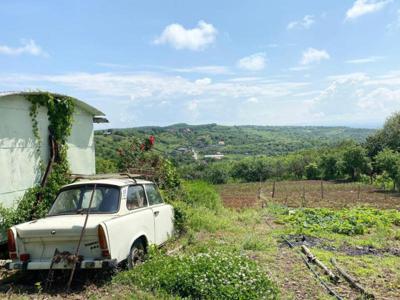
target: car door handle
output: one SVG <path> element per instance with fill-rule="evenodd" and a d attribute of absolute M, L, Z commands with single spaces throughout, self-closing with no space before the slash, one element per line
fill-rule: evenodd
<path fill-rule="evenodd" d="M 157 216 L 159 215 L 159 211 L 155 211 L 153 212 L 154 216 L 158 217 Z"/>

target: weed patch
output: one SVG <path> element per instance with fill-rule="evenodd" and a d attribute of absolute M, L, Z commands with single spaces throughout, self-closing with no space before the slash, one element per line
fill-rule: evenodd
<path fill-rule="evenodd" d="M 114 280 L 119 283 L 134 285 L 138 286 L 144 290 L 163 294 L 166 293 L 187 299 L 278 299 L 278 291 L 275 285 L 257 265 L 255 262 L 241 255 L 232 252 L 224 251 L 188 254 L 180 256 L 165 256 L 159 253 L 152 256 L 147 262 L 128 272 L 120 273 Z"/>

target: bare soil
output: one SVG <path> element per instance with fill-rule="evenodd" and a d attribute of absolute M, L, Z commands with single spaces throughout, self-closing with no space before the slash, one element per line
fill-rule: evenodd
<path fill-rule="evenodd" d="M 385 191 L 369 185 L 354 183 L 340 183 L 332 181 L 326 181 L 309 180 L 305 181 L 285 181 L 275 182 L 275 190 L 273 182 L 251 183 L 228 184 L 215 186 L 226 206 L 234 208 L 253 207 L 260 207 L 263 202 L 276 203 L 285 205 L 289 207 L 318 207 L 339 208 L 366 205 L 378 208 L 393 209 L 400 209 L 400 194 L 397 192 Z"/>

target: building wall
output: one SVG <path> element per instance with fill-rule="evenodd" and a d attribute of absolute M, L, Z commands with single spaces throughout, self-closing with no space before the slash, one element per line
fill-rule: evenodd
<path fill-rule="evenodd" d="M 29 113 L 30 103 L 23 98 L 25 97 L 18 95 L 11 95 L 0 99 L 0 202 L 3 206 L 10 207 L 14 206 L 23 195 L 26 190 L 39 182 L 42 174 L 40 164 L 41 158 L 45 169 L 49 156 L 47 108 L 40 107 L 37 118 L 41 140 L 40 148 L 33 135 L 32 128 L 32 123 Z M 74 120 L 71 135 L 68 141 L 68 157 L 72 173 L 87 174 L 95 174 L 95 157 L 93 135 L 93 125 L 92 116 L 76 106 L 74 116 Z"/>

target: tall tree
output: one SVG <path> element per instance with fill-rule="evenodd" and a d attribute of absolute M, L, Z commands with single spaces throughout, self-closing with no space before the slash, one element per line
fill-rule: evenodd
<path fill-rule="evenodd" d="M 366 150 L 362 146 L 353 144 L 355 145 L 350 145 L 345 148 L 342 154 L 342 156 L 339 164 L 341 169 L 344 174 L 350 176 L 352 180 L 356 180 L 363 172 L 367 172 L 370 168 L 369 160 L 366 154 Z"/>
<path fill-rule="evenodd" d="M 400 187 L 399 182 L 400 184 L 400 153 L 399 153 L 387 148 L 377 154 L 375 158 L 375 162 L 377 167 L 382 171 L 386 173 L 393 181 L 395 183 L 395 187 Z"/>

